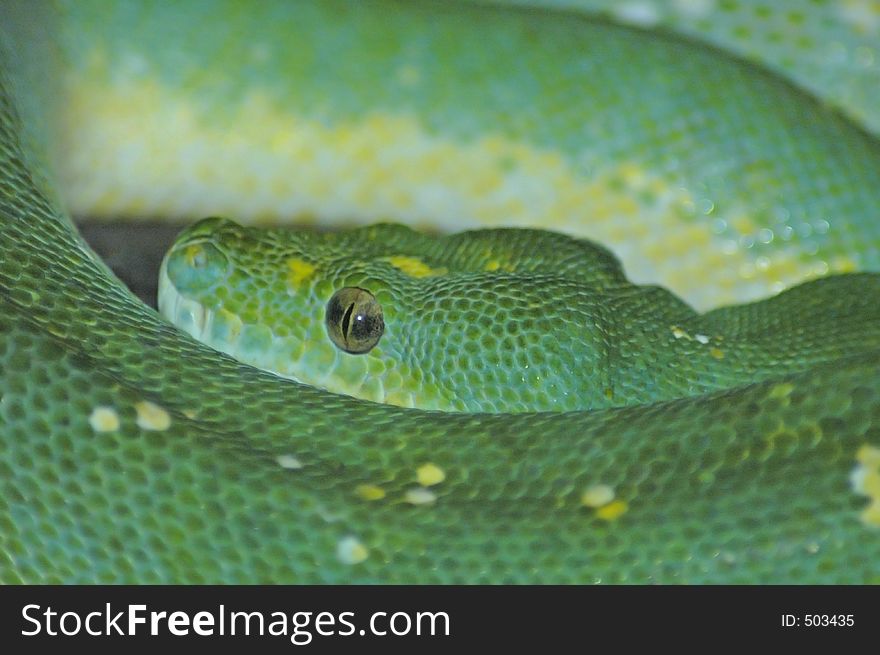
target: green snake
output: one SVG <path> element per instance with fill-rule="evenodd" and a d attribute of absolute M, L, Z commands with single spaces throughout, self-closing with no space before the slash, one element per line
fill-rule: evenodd
<path fill-rule="evenodd" d="M 880 582 L 880 349 L 877 324 L 880 254 L 880 143 L 875 139 L 878 12 L 873 3 L 628 2 L 606 12 L 602 3 L 532 7 L 455 2 L 229 2 L 215 3 L 5 2 L 0 13 L 0 562 L 2 582 L 589 583 Z M 475 324 L 478 353 L 520 371 L 503 342 L 512 332 L 481 320 L 535 301 L 543 313 L 522 328 L 524 348 L 538 358 L 552 351 L 578 298 L 615 321 L 601 354 L 603 378 L 586 410 L 542 411 L 560 392 L 533 379 L 502 389 L 495 411 L 432 411 L 364 400 L 277 376 L 219 353 L 179 330 L 135 298 L 83 242 L 69 215 L 98 217 L 229 215 L 242 221 L 334 225 L 391 221 L 450 231 L 483 225 L 549 228 L 598 241 L 618 255 L 629 278 L 673 289 L 628 285 L 613 256 L 598 248 L 600 271 L 584 271 L 584 243 L 548 232 L 486 231 L 433 239 L 397 226 L 311 237 L 308 246 L 253 265 L 284 293 L 306 286 L 324 301 L 341 286 L 372 289 L 386 316 L 377 352 L 392 353 L 395 323 L 429 320 L 419 338 L 442 345 Z M 457 284 L 467 266 L 478 266 L 465 297 L 487 291 L 475 322 L 466 309 L 450 319 L 406 298 Z M 680 368 L 685 380 L 653 397 L 641 374 L 656 366 Z M 206 236 L 187 253 L 183 257 L 207 270 L 228 255 Z M 458 239 L 470 262 L 443 249 L 447 239 Z M 787 289 L 771 300 L 713 310 Z M 769 55 L 755 55 L 747 43 L 764 41 Z M 260 241 L 244 228 L 233 228 L 240 241 Z M 331 260 L 355 266 L 329 276 Z M 532 406 L 504 405 L 510 394 Z M 452 364 L 436 373 L 462 377 Z"/>

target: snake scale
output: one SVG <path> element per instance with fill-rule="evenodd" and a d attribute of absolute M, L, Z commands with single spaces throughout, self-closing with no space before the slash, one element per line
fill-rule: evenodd
<path fill-rule="evenodd" d="M 463 2 L 91 2 L 4 3 L 0 13 L 0 578 L 4 582 L 575 583 L 880 582 L 880 365 L 877 270 L 880 266 L 880 145 L 875 138 L 879 8 L 872 2 L 761 3 L 736 0 L 482 6 Z M 289 219 L 324 225 L 388 220 L 452 230 L 481 225 L 532 225 L 588 236 L 615 251 L 631 278 L 665 284 L 700 309 L 763 297 L 810 278 L 843 274 L 796 289 L 783 318 L 803 365 L 723 389 L 668 400 L 586 411 L 522 413 L 440 413 L 367 402 L 285 380 L 231 359 L 190 338 L 133 297 L 84 243 L 70 217 L 226 215 L 257 223 Z M 722 308 L 703 334 L 658 321 L 657 336 L 724 351 L 713 330 L 729 329 L 732 315 Z M 845 309 L 857 319 L 855 333 L 835 319 Z M 816 349 L 831 354 L 824 362 L 805 362 Z"/>

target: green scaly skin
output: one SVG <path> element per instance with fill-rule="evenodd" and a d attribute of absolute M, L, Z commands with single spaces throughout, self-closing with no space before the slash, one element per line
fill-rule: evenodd
<path fill-rule="evenodd" d="M 296 3 L 289 23 L 269 2 L 252 11 L 192 3 L 173 18 L 165 7 L 103 11 L 86 2 L 43 9 L 4 7 L 0 44 L 0 477 L 0 581 L 14 582 L 878 582 L 877 449 L 880 445 L 880 355 L 874 331 L 814 320 L 828 300 L 858 307 L 854 324 L 876 322 L 876 276 L 839 277 L 786 293 L 779 312 L 805 350 L 789 370 L 727 390 L 619 408 L 561 413 L 484 414 L 424 412 L 365 402 L 284 380 L 229 359 L 179 332 L 123 289 L 74 231 L 61 199 L 77 195 L 58 180 L 66 133 L 56 120 L 71 79 L 113 84 L 114 76 L 88 70 L 85 43 L 104 43 L 111 54 L 133 46 L 172 85 L 203 100 L 205 123 L 229 121 L 239 89 L 261 84 L 277 90 L 281 107 L 335 124 L 392 106 L 417 117 L 432 133 L 465 142 L 490 132 L 556 153 L 584 175 L 603 161 L 637 161 L 712 201 L 722 216 L 731 207 L 754 207 L 753 223 L 782 233 L 787 220 L 805 261 L 848 261 L 866 271 L 879 269 L 880 148 L 874 138 L 777 77 L 694 44 L 553 12 L 502 10 L 435 3 Z M 280 67 L 254 75 L 221 46 L 243 44 L 256 28 L 290 48 Z M 406 93 L 387 82 L 388 61 L 410 52 L 437 82 Z M 722 310 L 707 316 L 707 332 L 774 331 L 766 314 Z M 205 199 L 192 212 L 240 214 L 236 199 Z M 334 54 L 321 75 L 298 57 L 322 46 Z M 160 49 L 156 36 L 172 25 L 194 37 Z M 753 246 L 772 260 L 778 244 L 756 239 Z M 299 208 L 329 220 L 333 204 Z M 468 73 L 434 78 L 429 67 Z M 176 180 L 154 193 L 174 198 Z M 401 176 L 420 155 L 396 163 Z M 357 219 L 381 218 L 372 204 Z M 585 43 L 602 46 L 572 60 Z M 215 73 L 213 87 L 192 71 Z M 810 360 L 820 347 L 832 361 Z M 713 223 L 723 238 L 734 227 Z M 393 219 L 425 220 L 403 211 Z M 825 229 L 797 232 L 806 223 Z M 381 24 L 382 39 L 369 36 Z"/>
<path fill-rule="evenodd" d="M 334 233 L 246 228 L 226 219 L 207 218 L 184 231 L 167 254 L 160 273 L 159 310 L 166 318 L 197 339 L 244 362 L 311 385 L 373 401 L 423 409 L 474 412 L 574 411 L 654 403 L 763 381 L 880 348 L 880 314 L 877 305 L 880 277 L 875 274 L 832 276 L 793 288 L 769 300 L 699 314 L 666 289 L 629 284 L 613 255 L 597 245 L 548 232 L 531 230 L 482 230 L 433 239 L 400 225 L 385 224 Z M 347 287 L 369 290 L 381 307 L 385 327 L 379 343 L 366 353 L 348 354 L 332 343 L 325 325 L 328 304 L 336 291 Z"/>

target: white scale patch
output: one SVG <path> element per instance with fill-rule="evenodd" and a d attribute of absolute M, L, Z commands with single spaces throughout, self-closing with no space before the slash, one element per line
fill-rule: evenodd
<path fill-rule="evenodd" d="M 281 467 L 286 469 L 295 470 L 303 468 L 303 464 L 297 458 L 292 455 L 281 455 L 276 457 L 276 461 Z"/>
<path fill-rule="evenodd" d="M 405 501 L 414 505 L 426 505 L 434 503 L 437 497 L 432 491 L 423 487 L 418 487 L 407 491 L 404 497 Z"/>
<path fill-rule="evenodd" d="M 366 560 L 369 554 L 368 549 L 356 538 L 352 536 L 347 536 L 340 540 L 337 546 L 337 557 L 343 563 L 352 565 L 360 563 Z"/>

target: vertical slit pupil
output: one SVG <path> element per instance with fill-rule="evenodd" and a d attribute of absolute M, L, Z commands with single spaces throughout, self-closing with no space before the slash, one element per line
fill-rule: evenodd
<path fill-rule="evenodd" d="M 353 311 L 354 307 L 354 303 L 351 303 L 346 310 L 342 322 L 342 333 L 347 342 L 348 339 L 351 318 Z"/>

